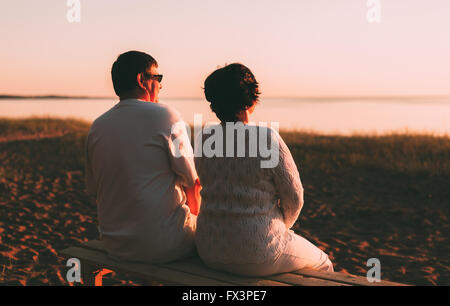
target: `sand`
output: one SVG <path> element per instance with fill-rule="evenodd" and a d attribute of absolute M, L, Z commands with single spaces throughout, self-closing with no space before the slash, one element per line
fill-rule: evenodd
<path fill-rule="evenodd" d="M 305 142 L 291 144 L 287 141 L 298 164 L 305 190 L 305 205 L 294 230 L 317 245 L 330 256 L 336 271 L 366 276 L 368 258 L 377 258 L 381 260 L 382 279 L 412 284 L 427 285 L 450 285 L 449 236 L 449 219 L 448 191 L 441 188 L 426 187 L 448 183 L 448 175 L 409 175 L 378 168 L 364 167 L 356 171 L 351 164 L 341 164 L 336 171 L 323 168 L 311 158 L 301 152 L 307 148 L 314 156 L 314 146 Z M 84 191 L 83 158 L 84 139 L 86 130 L 70 134 L 32 137 L 26 135 L 19 139 L 5 139 L 0 144 L 0 285 L 67 285 L 65 278 L 67 269 L 63 260 L 58 254 L 60 250 L 98 237 L 96 207 L 90 203 Z M 105 284 L 142 284 L 141 280 L 130 279 L 122 275 L 107 276 Z"/>

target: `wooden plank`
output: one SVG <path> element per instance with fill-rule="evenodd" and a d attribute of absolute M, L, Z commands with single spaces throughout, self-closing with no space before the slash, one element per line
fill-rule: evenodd
<path fill-rule="evenodd" d="M 215 279 L 221 281 L 229 282 L 241 286 L 290 286 L 290 284 L 285 283 L 271 280 L 263 278 L 252 277 L 248 277 L 236 275 L 225 272 L 215 270 L 208 267 L 203 263 L 199 257 L 193 257 L 188 259 L 184 260 L 177 261 L 162 265 L 161 266 L 197 275 Z"/>
<path fill-rule="evenodd" d="M 301 275 L 289 273 L 285 273 L 281 274 L 273 275 L 267 277 L 268 279 L 281 282 L 283 283 L 290 284 L 297 286 L 350 286 L 349 284 L 345 284 L 340 282 L 331 281 L 317 278 L 310 277 L 306 277 Z"/>
<path fill-rule="evenodd" d="M 346 274 L 338 272 L 326 272 L 307 269 L 302 269 L 290 273 L 293 274 L 316 278 L 349 284 L 353 285 L 366 286 L 408 286 L 410 285 L 386 281 L 376 282 L 372 283 L 368 281 L 366 277 L 351 275 Z"/>
<path fill-rule="evenodd" d="M 289 286 L 290 284 L 275 281 L 262 278 L 257 278 L 243 277 L 211 269 L 202 263 L 199 257 L 192 257 L 187 259 L 173 262 L 167 264 L 157 265 L 167 268 L 195 275 L 201 276 L 242 286 Z M 101 241 L 97 240 L 93 240 L 83 244 L 83 245 L 91 249 L 106 252 Z"/>
<path fill-rule="evenodd" d="M 107 253 L 106 252 L 106 248 L 105 250 L 104 245 L 102 241 L 98 240 L 90 240 L 90 241 L 83 243 L 82 246 L 87 248 L 90 249 L 99 251 Z"/>
<path fill-rule="evenodd" d="M 107 268 L 119 272 L 128 273 L 132 273 L 144 279 L 163 282 L 167 284 L 174 285 L 208 286 L 232 286 L 234 284 L 189 274 L 184 273 L 158 266 L 145 264 L 141 264 L 126 262 L 120 262 L 113 260 L 103 253 L 97 251 L 76 247 L 71 247 L 62 251 L 61 254 L 65 256 L 78 258 L 81 262 L 83 269 L 83 264 L 91 265 L 100 268 Z"/>
<path fill-rule="evenodd" d="M 303 269 L 291 272 L 291 274 L 299 275 L 304 277 L 313 278 L 324 280 L 352 285 L 363 286 L 409 286 L 411 285 L 399 283 L 387 281 L 376 282 L 372 283 L 368 282 L 366 277 L 360 276 L 350 275 L 338 272 L 326 272 L 307 269 Z M 102 242 L 97 240 L 93 240 L 83 244 L 87 247 L 99 250 L 105 251 L 103 247 Z M 279 280 L 271 279 L 277 281 Z M 305 280 L 303 282 L 307 283 Z"/>

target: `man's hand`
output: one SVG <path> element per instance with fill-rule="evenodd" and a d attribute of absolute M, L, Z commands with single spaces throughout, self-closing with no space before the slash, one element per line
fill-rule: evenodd
<path fill-rule="evenodd" d="M 191 213 L 197 216 L 199 212 L 201 201 L 200 191 L 202 188 L 198 178 L 197 179 L 193 187 L 184 187 L 187 198 L 187 204 L 190 209 Z"/>

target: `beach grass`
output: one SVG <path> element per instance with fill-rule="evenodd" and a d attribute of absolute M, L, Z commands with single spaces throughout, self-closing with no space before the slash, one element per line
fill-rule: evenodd
<path fill-rule="evenodd" d="M 430 135 L 398 134 L 379 136 L 362 135 L 348 136 L 327 136 L 301 131 L 293 132 L 281 131 L 281 135 L 289 147 L 298 167 L 305 192 L 305 204 L 294 230 L 328 253 L 335 266 L 335 270 L 364 276 L 369 268 L 365 265 L 369 258 L 378 258 L 381 263 L 382 279 L 413 284 L 432 285 L 450 285 L 450 245 L 449 241 L 450 193 L 450 138 Z M 91 123 L 85 121 L 35 117 L 26 119 L 0 119 L 0 245 L 0 284 L 65 284 L 65 264 L 57 252 L 67 247 L 98 238 L 96 208 L 89 200 L 84 190 L 84 141 Z M 117 274 L 112 284 L 135 284 L 136 281 L 123 279 Z"/>

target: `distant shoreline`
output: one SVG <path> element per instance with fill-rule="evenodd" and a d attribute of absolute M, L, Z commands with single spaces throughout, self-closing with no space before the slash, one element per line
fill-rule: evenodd
<path fill-rule="evenodd" d="M 264 97 L 264 99 L 300 100 L 307 100 L 320 101 L 327 100 L 342 101 L 365 100 L 377 100 L 381 101 L 386 100 L 412 100 L 435 99 L 450 100 L 450 95 L 419 95 L 415 96 L 407 95 L 402 96 L 402 95 L 383 96 L 378 96 L 311 96 L 287 97 L 280 96 L 282 97 L 270 96 Z M 0 100 L 25 99 L 84 99 L 82 100 L 91 99 L 117 99 L 117 97 L 95 96 L 81 96 L 59 95 L 55 95 L 51 94 L 47 95 L 27 95 L 0 94 Z M 205 97 L 166 97 L 163 99 L 172 100 L 180 100 L 203 99 Z"/>
<path fill-rule="evenodd" d="M 48 95 L 30 96 L 10 95 L 0 95 L 0 99 L 110 99 L 113 97 L 102 97 L 82 96 L 73 96 L 53 95 Z"/>

